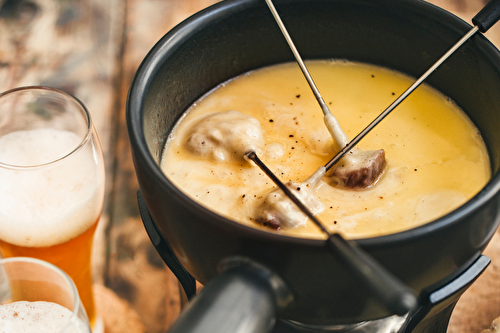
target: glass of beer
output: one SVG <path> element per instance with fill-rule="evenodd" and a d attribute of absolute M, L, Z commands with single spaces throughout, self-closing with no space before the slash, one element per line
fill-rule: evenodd
<path fill-rule="evenodd" d="M 15 257 L 0 260 L 0 332 L 23 333 L 90 333 L 90 325 L 84 309 L 80 301 L 76 287 L 68 275 L 55 266 L 44 261 L 32 258 Z"/>
<path fill-rule="evenodd" d="M 92 326 L 96 325 L 96 313 L 92 290 L 91 254 L 93 235 L 102 211 L 104 195 L 104 164 L 100 144 L 89 113 L 81 102 L 65 92 L 47 87 L 34 86 L 16 88 L 0 94 L 0 252 L 3 257 L 33 257 L 52 263 L 67 273 L 75 283 Z"/>

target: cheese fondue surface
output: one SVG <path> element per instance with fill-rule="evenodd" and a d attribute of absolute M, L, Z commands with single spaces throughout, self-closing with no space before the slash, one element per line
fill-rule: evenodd
<path fill-rule="evenodd" d="M 289 63 L 265 68 L 248 73 L 221 85 L 196 102 L 185 114 L 170 135 L 161 160 L 161 167 L 167 177 L 189 197 L 221 215 L 250 226 L 288 235 L 311 238 L 324 238 L 318 228 L 304 216 L 304 223 L 296 227 L 273 230 L 255 222 L 255 213 L 268 193 L 277 187 L 257 166 L 243 158 L 245 149 L 253 149 L 270 169 L 284 182 L 291 181 L 301 183 L 331 159 L 339 149 L 324 124 L 322 111 L 296 63 Z M 323 207 L 315 210 L 317 218 L 332 232 L 339 232 L 349 239 L 379 236 L 410 229 L 440 217 L 463 204 L 477 193 L 490 178 L 490 165 L 486 148 L 478 131 L 469 119 L 453 102 L 430 87 L 423 85 L 416 90 L 357 145 L 364 150 L 385 149 L 387 164 L 384 172 L 376 184 L 367 189 L 355 190 L 334 186 L 323 177 L 311 191 Z M 359 63 L 326 60 L 307 62 L 310 72 L 330 109 L 349 138 L 353 138 L 413 82 L 411 78 L 387 69 Z"/>

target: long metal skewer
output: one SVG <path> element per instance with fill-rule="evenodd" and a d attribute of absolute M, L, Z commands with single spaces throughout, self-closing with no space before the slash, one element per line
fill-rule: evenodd
<path fill-rule="evenodd" d="M 255 152 L 251 151 L 245 154 L 245 157 L 251 160 L 301 209 L 319 228 L 328 238 L 327 243 L 330 249 L 335 253 L 338 258 L 364 281 L 369 288 L 386 307 L 393 313 L 399 315 L 404 315 L 415 307 L 417 301 L 414 292 L 406 286 L 398 279 L 386 270 L 367 254 L 359 248 L 355 242 L 349 242 L 337 233 L 332 234 L 326 228 L 310 211 L 289 189 L 285 184 L 278 179 L 275 175 L 259 158 Z"/>
<path fill-rule="evenodd" d="M 288 32 L 274 6 L 271 0 L 265 0 L 279 27 L 296 59 L 297 62 L 312 90 L 314 95 L 321 107 L 324 114 L 331 113 L 328 107 L 324 101 L 308 70 L 303 61 Z"/>
<path fill-rule="evenodd" d="M 296 197 L 284 183 L 279 180 L 276 176 L 260 159 L 254 151 L 251 151 L 247 153 L 246 152 L 245 157 L 253 161 L 273 182 L 284 192 L 286 196 L 296 204 L 303 213 L 307 215 L 312 221 L 323 233 L 329 237 L 331 236 L 331 234 L 306 206 Z"/>
<path fill-rule="evenodd" d="M 343 147 L 348 144 L 349 138 L 341 128 L 340 125 L 329 109 L 311 76 L 302 58 L 288 32 L 271 0 L 265 0 L 272 14 L 291 50 L 311 89 L 322 110 L 325 117 L 325 121 L 329 130 L 337 144 Z"/>
<path fill-rule="evenodd" d="M 338 125 L 338 129 L 343 133 L 345 143 L 342 148 L 325 166 L 327 171 L 332 167 L 343 157 L 379 123 L 405 99 L 422 83 L 446 60 L 459 48 L 478 31 L 485 32 L 499 20 L 500 16 L 500 0 L 492 0 L 473 18 L 474 27 L 465 35 L 416 81 L 366 127 L 349 142 L 347 137 Z M 334 119 L 328 107 L 324 101 L 293 42 L 288 32 L 274 6 L 271 0 L 265 0 L 279 27 L 295 57 L 315 96 L 323 111 L 324 115 Z M 340 142 L 335 138 L 338 143 Z"/>
<path fill-rule="evenodd" d="M 461 46 L 480 29 L 476 26 L 475 26 L 450 49 L 431 67 L 390 105 L 367 126 L 348 143 L 325 165 L 326 170 L 328 170 L 338 162 L 343 157 L 377 125 L 419 86 L 430 75 Z"/>

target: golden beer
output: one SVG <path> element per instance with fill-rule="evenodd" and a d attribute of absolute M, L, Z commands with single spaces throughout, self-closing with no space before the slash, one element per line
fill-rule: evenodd
<path fill-rule="evenodd" d="M 7 103 L 9 108 L 0 108 L 0 121 L 6 111 L 21 109 L 20 101 L 25 102 L 24 110 L 17 111 L 16 117 L 9 118 L 23 120 L 21 129 L 19 123 L 11 125 L 9 129 L 0 128 L 0 212 L 0 252 L 3 257 L 23 256 L 41 259 L 56 265 L 67 273 L 74 281 L 92 325 L 96 318 L 92 289 L 91 257 L 93 236 L 102 211 L 104 194 L 104 163 L 98 139 L 87 112 L 83 105 L 70 96 L 58 91 L 35 88 L 13 90 L 14 96 L 5 104 L 6 94 L 0 94 L 0 107 Z M 28 128 L 23 124 L 32 124 Z"/>
<path fill-rule="evenodd" d="M 91 252 L 93 235 L 97 225 L 97 221 L 89 229 L 79 236 L 67 242 L 47 247 L 26 247 L 18 246 L 5 242 L 0 239 L 0 251 L 3 257 L 34 257 L 51 263 L 57 266 L 66 272 L 72 279 L 77 287 L 82 302 L 86 310 L 88 317 L 92 323 L 95 318 L 95 311 L 94 300 L 92 291 Z"/>

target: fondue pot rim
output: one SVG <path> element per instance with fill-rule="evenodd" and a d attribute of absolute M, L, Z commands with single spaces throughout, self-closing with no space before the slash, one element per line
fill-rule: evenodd
<path fill-rule="evenodd" d="M 163 63 L 169 53 L 173 53 L 185 36 L 190 34 L 199 29 L 197 22 L 204 19 L 217 20 L 219 12 L 224 14 L 236 5 L 238 10 L 242 9 L 241 3 L 252 2 L 243 0 L 221 2 L 211 6 L 195 14 L 179 24 L 163 36 L 148 53 L 137 70 L 128 93 L 126 109 L 130 141 L 135 151 L 153 174 L 158 181 L 156 185 L 175 192 L 178 200 L 201 215 L 210 217 L 210 223 L 222 223 L 235 230 L 239 230 L 248 234 L 278 242 L 289 242 L 305 244 L 319 247 L 324 245 L 324 239 L 294 237 L 251 227 L 229 219 L 217 214 L 204 206 L 196 202 L 173 184 L 163 172 L 151 153 L 145 138 L 144 131 L 143 109 L 146 92 L 154 75 L 152 75 Z M 392 243 L 406 242 L 411 239 L 446 228 L 460 222 L 460 218 L 470 214 L 484 204 L 500 190 L 500 175 L 497 171 L 480 191 L 465 203 L 449 213 L 439 218 L 414 228 L 386 235 L 354 239 L 362 246 L 366 245 L 373 246 Z M 432 9 L 444 10 L 431 4 L 422 2 L 417 4 Z M 457 23 L 462 21 L 465 27 L 468 23 L 455 16 Z M 453 14 L 446 12 L 453 17 Z"/>

